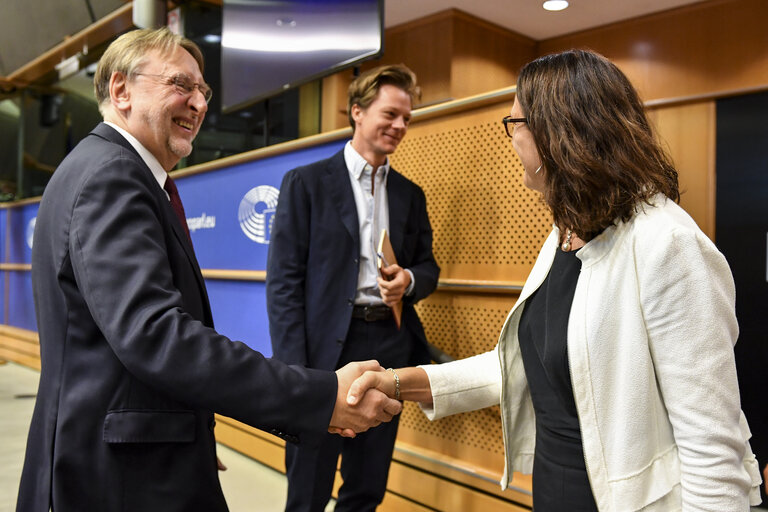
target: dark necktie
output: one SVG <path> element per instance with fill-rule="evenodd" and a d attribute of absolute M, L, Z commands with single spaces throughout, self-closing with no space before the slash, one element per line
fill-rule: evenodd
<path fill-rule="evenodd" d="M 191 238 L 187 223 L 183 206 L 176 186 L 173 180 L 168 176 L 165 181 L 164 188 L 168 193 L 170 200 L 170 204 L 184 229 L 191 244 Z"/>

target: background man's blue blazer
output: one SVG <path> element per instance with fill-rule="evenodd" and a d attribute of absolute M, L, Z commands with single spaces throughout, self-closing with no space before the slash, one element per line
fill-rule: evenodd
<path fill-rule="evenodd" d="M 336 397 L 336 375 L 287 365 L 266 358 L 239 342 L 232 342 L 214 331 L 205 285 L 191 246 L 161 187 L 131 145 L 110 126 L 101 123 L 62 162 L 45 190 L 39 210 L 33 244 L 32 277 L 41 349 L 42 373 L 29 438 L 18 503 L 19 512 L 48 512 L 51 505 L 56 512 L 163 511 L 223 511 L 227 509 L 217 476 L 214 434 L 214 411 L 295 441 L 304 434 L 326 432 Z"/>

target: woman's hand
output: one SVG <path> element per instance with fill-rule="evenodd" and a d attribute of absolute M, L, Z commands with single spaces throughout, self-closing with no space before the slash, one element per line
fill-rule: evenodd
<path fill-rule="evenodd" d="M 407 367 L 405 368 L 391 369 L 379 371 L 366 371 L 351 384 L 347 396 L 347 402 L 351 405 L 355 405 L 368 389 L 377 389 L 391 398 L 419 402 L 423 404 L 431 404 L 433 400 L 430 383 L 427 374 L 421 367 Z M 399 397 L 397 395 L 399 382 Z"/>

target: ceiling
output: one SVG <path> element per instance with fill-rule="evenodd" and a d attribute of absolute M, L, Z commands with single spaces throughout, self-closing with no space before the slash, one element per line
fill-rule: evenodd
<path fill-rule="evenodd" d="M 123 0 L 0 0 L 0 77 L 7 76 L 61 42 L 67 37 L 76 33 L 125 4 Z"/>
<path fill-rule="evenodd" d="M 702 0 L 571 0 L 568 8 L 559 12 L 550 12 L 542 9 L 542 0 L 385 0 L 385 20 L 387 27 L 396 25 L 451 8 L 456 8 L 536 40 L 546 39 L 605 25 L 619 21 L 638 17 L 686 5 L 700 2 Z"/>
<path fill-rule="evenodd" d="M 451 8 L 456 8 L 536 40 L 544 39 L 694 3 L 702 0 L 572 0 L 569 8 L 560 12 L 549 12 L 542 9 L 540 0 L 385 0 L 385 20 L 387 28 Z M 87 26 L 125 4 L 124 0 L 0 0 L 0 79 L 8 75 Z M 221 0 L 206 0 L 212 3 L 221 3 Z"/>

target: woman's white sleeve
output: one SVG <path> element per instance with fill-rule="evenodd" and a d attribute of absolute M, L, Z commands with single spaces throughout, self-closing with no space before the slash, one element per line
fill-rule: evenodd
<path fill-rule="evenodd" d="M 457 413 L 480 409 L 499 404 L 502 382 L 500 364 L 497 349 L 464 359 L 441 364 L 419 366 L 426 372 L 430 382 L 433 400 L 433 404 L 419 404 L 423 411 L 429 419 L 433 420 Z"/>

